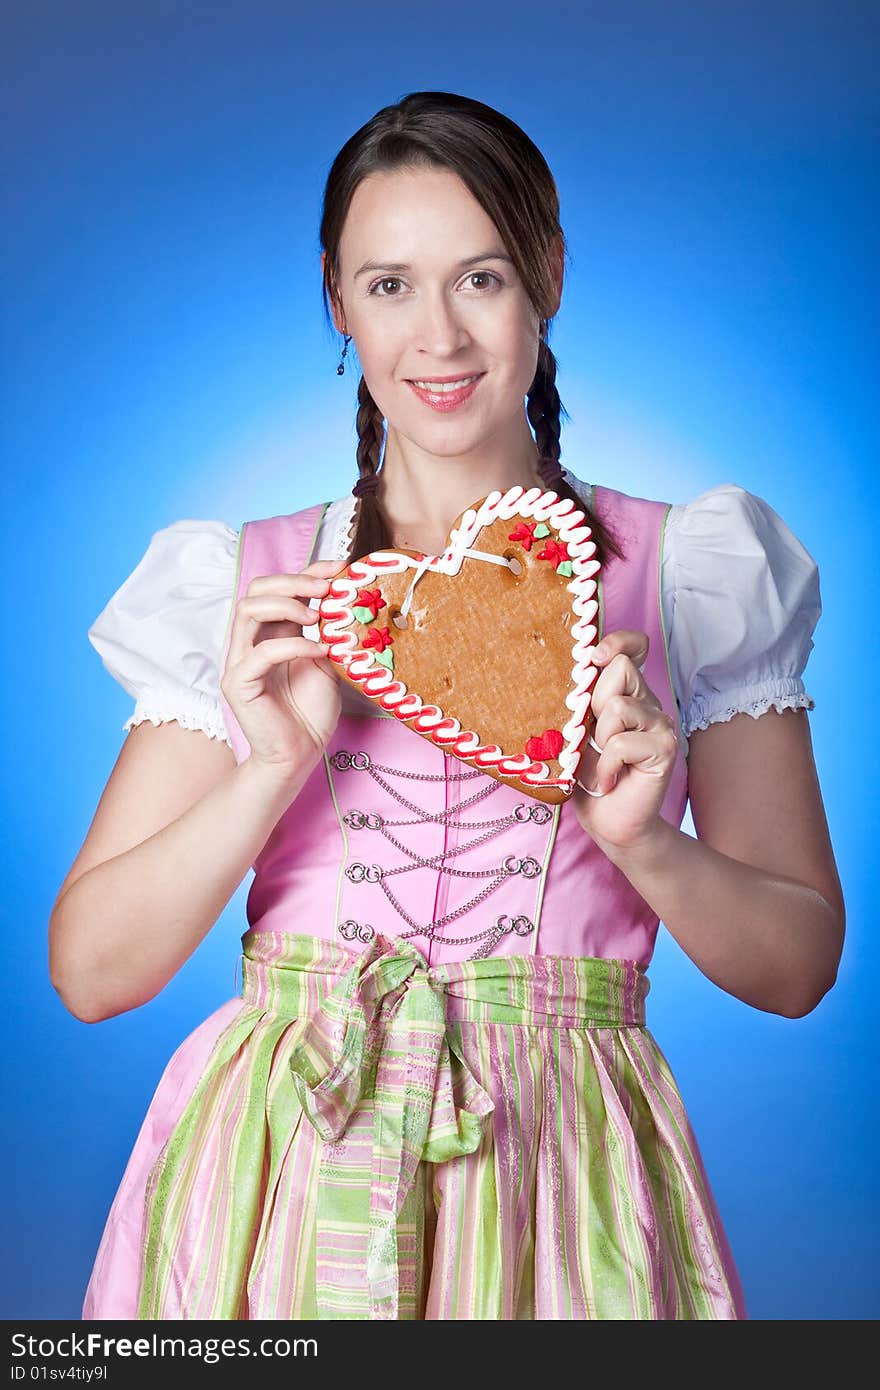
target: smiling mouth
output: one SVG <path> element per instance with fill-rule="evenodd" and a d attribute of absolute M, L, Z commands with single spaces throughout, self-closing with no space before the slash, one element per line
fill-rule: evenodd
<path fill-rule="evenodd" d="M 420 389 L 436 394 L 443 394 L 462 389 L 476 381 L 484 373 L 478 373 L 450 379 L 408 379 L 410 383 Z"/>

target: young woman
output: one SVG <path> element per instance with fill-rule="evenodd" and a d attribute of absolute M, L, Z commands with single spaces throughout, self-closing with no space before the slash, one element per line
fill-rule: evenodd
<path fill-rule="evenodd" d="M 820 607 L 816 566 L 790 530 L 763 500 L 730 483 L 682 505 L 632 497 L 562 468 L 555 363 L 546 336 L 561 299 L 565 253 L 555 183 L 539 151 L 516 124 L 481 102 L 428 91 L 381 110 L 342 148 L 329 173 L 321 229 L 324 302 L 360 363 L 357 483 L 351 496 L 242 526 L 184 520 L 161 530 L 88 634 L 108 668 L 137 699 L 130 732 L 51 916 L 52 982 L 75 1016 L 95 1023 L 153 999 L 211 928 L 251 866 L 242 987 L 181 1044 L 163 1073 L 111 1209 L 85 1299 L 85 1318 L 415 1319 L 745 1318 L 741 1284 L 675 1078 L 645 1022 L 646 973 L 660 919 L 707 977 L 753 1007 L 795 1019 L 812 1010 L 836 980 L 845 911 L 812 756 L 803 673 Z M 584 511 L 601 559 L 594 744 L 584 749 L 574 796 L 551 807 L 449 756 L 338 679 L 317 631 L 315 608 L 346 561 L 389 546 L 442 552 L 451 524 L 475 499 L 514 487 L 549 489 Z M 698 839 L 679 829 L 689 796 Z"/>

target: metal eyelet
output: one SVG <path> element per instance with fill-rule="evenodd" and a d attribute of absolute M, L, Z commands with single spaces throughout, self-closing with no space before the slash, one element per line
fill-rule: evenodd
<path fill-rule="evenodd" d="M 382 816 L 377 813 L 366 813 L 364 818 L 367 828 L 374 830 L 380 830 L 384 823 Z"/>
<path fill-rule="evenodd" d="M 513 929 L 518 935 L 525 936 L 534 930 L 534 924 L 531 920 L 524 916 L 518 916 L 513 919 Z"/>
<path fill-rule="evenodd" d="M 352 756 L 351 761 L 351 765 L 358 770 L 365 770 L 369 768 L 371 764 L 369 754 L 364 751 L 359 751 Z"/>
<path fill-rule="evenodd" d="M 364 828 L 366 821 L 365 814 L 356 809 L 346 813 L 343 817 L 343 821 L 352 829 L 358 830 Z"/>
<path fill-rule="evenodd" d="M 359 923 L 351 918 L 338 925 L 339 933 L 347 940 L 358 939 L 365 942 L 371 940 L 375 934 L 374 928 L 369 923 Z"/>
<path fill-rule="evenodd" d="M 358 861 L 347 867 L 345 871 L 347 877 L 353 882 L 358 883 L 362 882 L 366 874 L 366 866 Z"/>
<path fill-rule="evenodd" d="M 533 857 L 527 857 L 521 861 L 521 871 L 527 879 L 531 879 L 537 876 L 541 873 L 541 866 Z"/>
<path fill-rule="evenodd" d="M 532 808 L 528 807 L 525 803 L 519 803 L 514 809 L 512 814 L 517 821 L 524 823 L 532 817 Z"/>
<path fill-rule="evenodd" d="M 364 878 L 371 883 L 377 883 L 383 875 L 383 869 L 375 863 L 366 868 Z"/>
<path fill-rule="evenodd" d="M 551 818 L 553 813 L 549 806 L 541 803 L 530 808 L 530 814 L 531 820 L 537 824 L 544 824 Z"/>
<path fill-rule="evenodd" d="M 502 866 L 506 873 L 513 874 L 520 872 L 521 862 L 517 857 L 511 854 L 504 859 Z"/>
<path fill-rule="evenodd" d="M 348 770 L 352 762 L 352 756 L 344 749 L 333 754 L 330 760 L 333 767 L 337 770 Z"/>

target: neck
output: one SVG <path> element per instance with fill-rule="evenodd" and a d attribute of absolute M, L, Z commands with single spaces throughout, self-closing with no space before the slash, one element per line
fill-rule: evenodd
<path fill-rule="evenodd" d="M 442 551 L 454 522 L 473 503 L 494 490 L 504 492 L 517 484 L 526 488 L 546 486 L 539 472 L 537 447 L 523 415 L 522 429 L 501 444 L 466 455 L 444 456 L 432 455 L 415 447 L 389 427 L 377 498 L 391 533 L 392 544 L 436 554 Z"/>

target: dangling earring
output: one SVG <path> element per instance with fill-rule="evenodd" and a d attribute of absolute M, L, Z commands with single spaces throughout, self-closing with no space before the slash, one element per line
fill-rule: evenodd
<path fill-rule="evenodd" d="M 339 363 L 336 370 L 338 375 L 344 374 L 344 360 L 348 349 L 348 345 L 351 340 L 351 335 L 344 335 L 344 345 Z"/>

